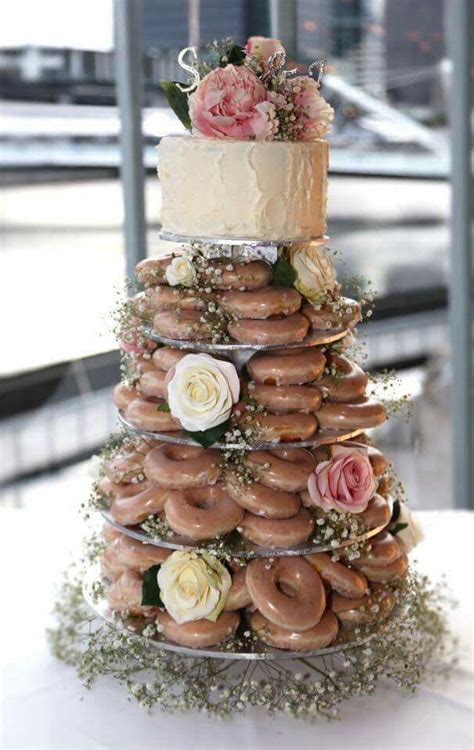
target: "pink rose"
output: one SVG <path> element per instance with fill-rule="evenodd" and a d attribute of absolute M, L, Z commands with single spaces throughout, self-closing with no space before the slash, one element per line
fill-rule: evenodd
<path fill-rule="evenodd" d="M 363 449 L 338 446 L 332 446 L 332 459 L 320 462 L 308 480 L 308 490 L 313 504 L 325 511 L 334 510 L 341 512 L 359 513 L 364 511 L 375 492 L 377 484 L 367 453 Z"/>
<path fill-rule="evenodd" d="M 189 98 L 190 115 L 194 131 L 203 136 L 213 138 L 232 138 L 240 140 L 254 139 L 259 141 L 271 139 L 278 127 L 275 106 L 267 100 L 267 91 L 255 74 L 244 66 L 235 66 L 230 64 L 223 68 L 216 69 L 207 74 Z"/>
<path fill-rule="evenodd" d="M 265 68 L 267 67 L 268 61 L 271 56 L 276 53 L 284 53 L 285 50 L 280 40 L 258 36 L 252 36 L 247 41 L 245 49 L 248 55 L 252 55 L 260 57 Z"/>
<path fill-rule="evenodd" d="M 303 140 L 307 141 L 322 138 L 331 130 L 331 125 L 334 119 L 334 111 L 331 106 L 327 103 L 320 93 L 318 85 L 315 80 L 307 76 L 301 76 L 291 79 L 292 98 L 295 109 L 294 112 L 300 127 L 298 131 L 298 140 Z"/>

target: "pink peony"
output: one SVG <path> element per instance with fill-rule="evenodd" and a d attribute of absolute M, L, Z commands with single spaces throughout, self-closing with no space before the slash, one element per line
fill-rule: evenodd
<path fill-rule="evenodd" d="M 298 140 L 313 140 L 324 137 L 331 129 L 331 125 L 334 119 L 334 110 L 325 100 L 320 93 L 318 85 L 314 79 L 306 76 L 299 76 L 291 79 L 292 98 L 295 109 L 294 113 L 301 127 L 298 132 Z"/>
<path fill-rule="evenodd" d="M 334 510 L 341 512 L 359 513 L 364 511 L 375 492 L 377 484 L 367 453 L 363 449 L 338 446 L 333 446 L 330 460 L 320 462 L 308 480 L 308 490 L 313 504 L 325 511 Z"/>
<path fill-rule="evenodd" d="M 285 51 L 283 46 L 280 40 L 258 36 L 252 36 L 247 41 L 245 49 L 248 55 L 253 55 L 260 58 L 265 68 L 267 67 L 268 61 L 271 56 L 276 53 L 284 53 Z"/>
<path fill-rule="evenodd" d="M 270 140 L 276 131 L 278 123 L 275 117 L 275 106 L 267 100 L 267 91 L 255 74 L 244 66 L 227 65 L 226 67 L 216 69 L 207 74 L 189 98 L 190 115 L 194 132 L 206 137 L 215 138 L 231 138 L 241 140 L 255 139 L 256 140 Z"/>

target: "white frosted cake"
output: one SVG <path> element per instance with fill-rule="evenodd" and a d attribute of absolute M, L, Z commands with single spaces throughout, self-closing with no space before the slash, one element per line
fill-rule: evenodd
<path fill-rule="evenodd" d="M 250 238 L 272 240 L 307 239 L 324 235 L 326 230 L 328 144 L 324 141 L 296 142 L 280 141 L 264 142 L 201 138 L 189 136 L 168 136 L 159 143 L 159 174 L 162 190 L 162 226 L 164 231 L 186 236 L 205 237 Z"/>

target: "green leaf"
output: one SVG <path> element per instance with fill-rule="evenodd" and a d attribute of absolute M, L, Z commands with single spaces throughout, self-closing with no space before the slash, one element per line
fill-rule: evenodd
<path fill-rule="evenodd" d="M 395 500 L 393 504 L 393 506 L 391 518 L 391 523 L 394 524 L 398 520 L 400 513 L 401 508 L 400 506 L 400 502 L 399 500 Z"/>
<path fill-rule="evenodd" d="M 226 55 L 227 59 L 227 63 L 220 62 L 220 66 L 223 67 L 227 64 L 241 65 L 245 59 L 246 55 L 245 49 L 239 45 L 235 44 L 229 50 Z"/>
<path fill-rule="evenodd" d="M 392 528 L 390 528 L 390 533 L 394 536 L 401 531 L 406 528 L 407 528 L 408 524 L 409 523 L 398 523 Z"/>
<path fill-rule="evenodd" d="M 220 440 L 230 426 L 230 420 L 226 420 L 226 421 L 214 427 L 204 431 L 198 431 L 194 432 L 185 430 L 186 434 L 200 444 L 202 447 L 207 448 Z"/>
<path fill-rule="evenodd" d="M 166 403 L 160 404 L 160 405 L 157 410 L 160 412 L 170 413 L 170 409 L 169 404 L 165 402 Z"/>
<path fill-rule="evenodd" d="M 160 590 L 158 586 L 157 575 L 160 565 L 155 565 L 145 571 L 143 576 L 142 593 L 142 606 L 147 606 L 164 607 L 160 594 Z"/>
<path fill-rule="evenodd" d="M 273 279 L 272 284 L 276 286 L 287 287 L 292 287 L 297 277 L 295 271 L 285 257 L 280 256 L 273 267 Z"/>
<path fill-rule="evenodd" d="M 188 95 L 180 89 L 177 83 L 168 81 L 160 81 L 160 85 L 164 92 L 170 106 L 186 129 L 191 129 L 191 122 L 189 112 Z"/>

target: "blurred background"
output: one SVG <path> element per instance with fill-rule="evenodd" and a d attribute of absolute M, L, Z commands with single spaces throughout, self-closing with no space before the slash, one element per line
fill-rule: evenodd
<path fill-rule="evenodd" d="M 159 86 L 160 79 L 184 80 L 176 60 L 180 48 L 229 36 L 241 44 L 252 34 L 282 38 L 291 60 L 305 65 L 321 57 L 328 62 L 323 93 L 337 111 L 332 135 L 329 226 L 332 247 L 340 253 L 340 274 L 364 276 L 379 293 L 372 321 L 359 329 L 367 345 L 368 364 L 373 370 L 395 369 L 399 377 L 398 394 L 413 393 L 412 421 L 394 417 L 375 437 L 394 461 L 414 508 L 449 508 L 457 504 L 452 488 L 451 373 L 449 357 L 448 294 L 451 261 L 448 95 L 453 86 L 450 56 L 450 0 L 231 0 L 129 0 L 142 6 L 139 36 L 141 54 L 143 154 L 145 169 L 146 248 L 152 255 L 160 225 L 160 185 L 156 175 L 156 146 L 161 136 L 182 128 L 166 105 Z M 82 0 L 73 4 L 58 0 L 4 0 L 0 26 L 1 304 L 1 396 L 0 479 L 3 502 L 19 508 L 44 502 L 77 505 L 88 492 L 87 460 L 116 426 L 111 390 L 119 378 L 119 359 L 110 318 L 127 265 L 121 178 L 120 116 L 117 104 L 117 53 L 114 31 L 114 0 Z"/>

